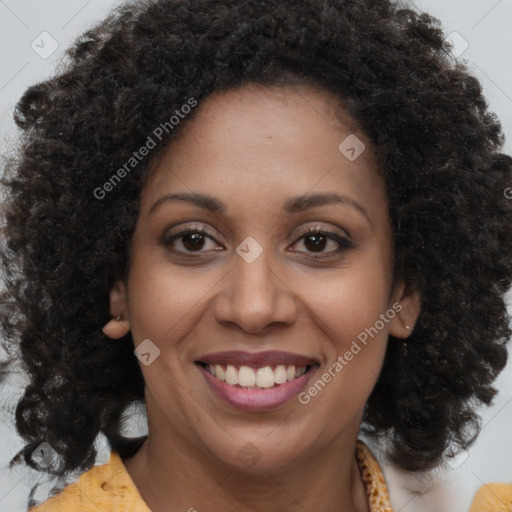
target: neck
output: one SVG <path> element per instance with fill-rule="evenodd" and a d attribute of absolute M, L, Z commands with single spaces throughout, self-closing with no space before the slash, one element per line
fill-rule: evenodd
<path fill-rule="evenodd" d="M 324 512 L 369 512 L 368 501 L 354 453 L 357 432 L 348 439 L 344 436 L 334 439 L 324 450 L 313 453 L 304 453 L 300 461 L 295 461 L 278 469 L 269 470 L 262 468 L 256 471 L 257 466 L 243 470 L 228 465 L 213 455 L 199 449 L 183 436 L 174 435 L 170 438 L 168 430 L 161 432 L 150 428 L 151 435 L 138 452 L 124 463 L 141 496 L 152 511 L 227 512 L 243 510 L 250 512 L 265 512 L 269 510 Z"/>

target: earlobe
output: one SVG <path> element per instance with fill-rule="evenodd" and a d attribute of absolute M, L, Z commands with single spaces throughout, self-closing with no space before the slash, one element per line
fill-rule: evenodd
<path fill-rule="evenodd" d="M 109 297 L 110 313 L 114 318 L 105 324 L 102 329 L 105 335 L 113 339 L 117 339 L 126 335 L 130 330 L 130 325 L 128 315 L 126 285 L 122 280 L 117 280 L 111 288 Z"/>
<path fill-rule="evenodd" d="M 414 289 L 408 289 L 405 283 L 401 282 L 396 286 L 394 294 L 393 293 L 395 303 L 399 303 L 401 307 L 398 314 L 391 320 L 389 333 L 393 336 L 399 338 L 405 338 L 409 337 L 413 330 L 421 309 L 421 298 L 419 292 Z"/>
<path fill-rule="evenodd" d="M 102 328 L 102 330 L 106 336 L 112 339 L 118 339 L 126 335 L 130 330 L 129 322 L 123 320 L 119 321 L 117 319 L 113 319 L 108 322 Z"/>

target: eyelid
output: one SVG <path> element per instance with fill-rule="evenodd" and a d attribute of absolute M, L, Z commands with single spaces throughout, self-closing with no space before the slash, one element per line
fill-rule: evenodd
<path fill-rule="evenodd" d="M 337 256 L 344 251 L 356 248 L 352 238 L 346 230 L 342 229 L 344 234 L 337 233 L 334 228 L 319 224 L 315 224 L 304 229 L 295 237 L 292 243 L 292 247 L 307 236 L 322 235 L 328 239 L 335 242 L 339 247 L 333 251 L 321 252 L 315 254 L 314 252 L 290 250 L 290 251 L 311 256 L 303 256 L 312 260 L 318 260 L 330 258 Z M 187 234 L 198 233 L 203 235 L 218 245 L 217 236 L 212 234 L 203 226 L 194 223 L 194 225 L 184 226 L 178 231 L 172 234 L 164 234 L 161 243 L 168 248 L 172 242 L 179 239 Z M 223 249 L 217 247 L 216 249 L 205 251 L 182 251 L 171 249 L 174 253 L 195 257 L 208 256 Z"/>
<path fill-rule="evenodd" d="M 218 246 L 220 245 L 216 235 L 211 234 L 205 227 L 196 224 L 194 225 L 184 225 L 174 233 L 173 232 L 169 233 L 170 230 L 166 230 L 160 240 L 160 244 L 169 250 L 169 251 L 179 255 L 196 255 L 197 258 L 202 255 L 205 256 L 221 250 Z M 172 249 L 171 246 L 184 236 L 191 233 L 198 233 L 203 235 L 217 245 L 217 248 L 209 251 L 201 251 L 194 253 L 193 251 L 189 252 Z"/>
<path fill-rule="evenodd" d="M 304 229 L 300 229 L 298 237 L 302 237 L 311 232 L 315 232 L 316 231 L 324 233 L 327 235 L 333 235 L 337 236 L 341 238 L 345 238 L 351 242 L 353 241 L 350 235 L 345 229 L 332 227 L 332 226 L 320 224 L 315 224 Z M 342 233 L 338 232 L 341 231 Z"/>
<path fill-rule="evenodd" d="M 217 242 L 217 238 L 222 238 L 221 236 L 210 232 L 211 231 L 201 225 L 197 224 L 187 225 L 188 224 L 182 225 L 180 224 L 178 230 L 174 233 L 172 233 L 172 229 L 176 227 L 170 228 L 166 230 L 162 238 L 165 240 L 168 240 L 179 235 L 183 235 L 190 232 L 199 233 L 203 234 L 213 239 Z"/>
<path fill-rule="evenodd" d="M 340 256 L 344 251 L 357 248 L 349 234 L 345 230 L 345 235 L 338 234 L 330 229 L 324 229 L 318 226 L 314 227 L 310 227 L 300 234 L 292 244 L 292 247 L 307 236 L 322 235 L 328 239 L 335 242 L 339 247 L 333 251 L 330 251 L 317 253 L 305 251 L 297 251 L 293 250 L 290 252 L 304 253 L 306 258 L 319 261 L 323 259 L 331 258 L 336 256 Z"/>
<path fill-rule="evenodd" d="M 298 233 L 293 236 L 293 240 L 294 244 L 298 240 L 311 232 L 319 231 L 323 232 L 327 235 L 330 234 L 345 238 L 349 241 L 353 242 L 352 238 L 348 232 L 344 229 L 338 228 L 344 233 L 342 234 L 333 231 L 333 227 L 321 224 L 316 224 L 303 229 L 297 229 Z M 180 230 L 173 234 L 169 234 L 167 229 L 163 237 L 164 240 L 168 240 L 179 235 L 185 234 L 188 232 L 197 232 L 205 235 L 217 242 L 218 242 L 217 238 L 222 238 L 221 235 L 210 233 L 210 231 L 202 225 L 197 224 L 187 225 L 185 224 Z"/>

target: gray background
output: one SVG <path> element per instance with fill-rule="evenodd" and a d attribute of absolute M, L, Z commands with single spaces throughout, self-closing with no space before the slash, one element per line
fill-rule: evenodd
<path fill-rule="evenodd" d="M 13 107 L 27 86 L 52 75 L 58 65 L 62 53 L 74 38 L 118 3 L 105 0 L 69 0 L 65 2 L 54 0 L 0 0 L 0 135 L 2 142 L 2 152 L 12 147 L 16 132 L 12 117 Z M 481 411 L 484 428 L 478 441 L 467 454 L 463 454 L 450 465 L 428 474 L 413 478 L 385 465 L 384 470 L 391 489 L 391 496 L 395 512 L 466 512 L 476 489 L 486 482 L 512 482 L 512 360 L 497 382 L 500 392 L 492 407 Z M 412 7 L 427 11 L 442 20 L 447 37 L 455 31 L 458 42 L 454 50 L 460 59 L 468 64 L 482 84 L 491 108 L 501 119 L 506 136 L 505 151 L 512 154 L 512 0 L 418 0 L 408 2 Z M 42 478 L 37 473 L 19 470 L 7 471 L 7 461 L 23 446 L 13 430 L 12 413 L 23 386 L 20 376 L 13 376 L 1 392 L 3 411 L 0 416 L 0 512 L 24 512 L 29 487 Z M 100 438 L 98 445 L 100 451 L 98 463 L 108 459 L 108 450 Z M 144 429 L 144 423 L 139 414 L 134 424 L 134 430 Z M 423 491 L 422 495 L 412 494 L 414 488 Z"/>

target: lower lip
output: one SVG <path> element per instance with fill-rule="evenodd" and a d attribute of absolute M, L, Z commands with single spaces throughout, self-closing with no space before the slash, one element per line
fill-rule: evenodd
<path fill-rule="evenodd" d="M 275 387 L 267 389 L 245 389 L 230 385 L 212 375 L 209 370 L 198 364 L 196 365 L 202 373 L 210 387 L 220 399 L 232 406 L 245 411 L 265 411 L 274 409 L 286 403 L 298 395 L 306 386 L 308 382 L 316 372 L 319 366 L 312 366 L 310 370 L 300 377 Z"/>

